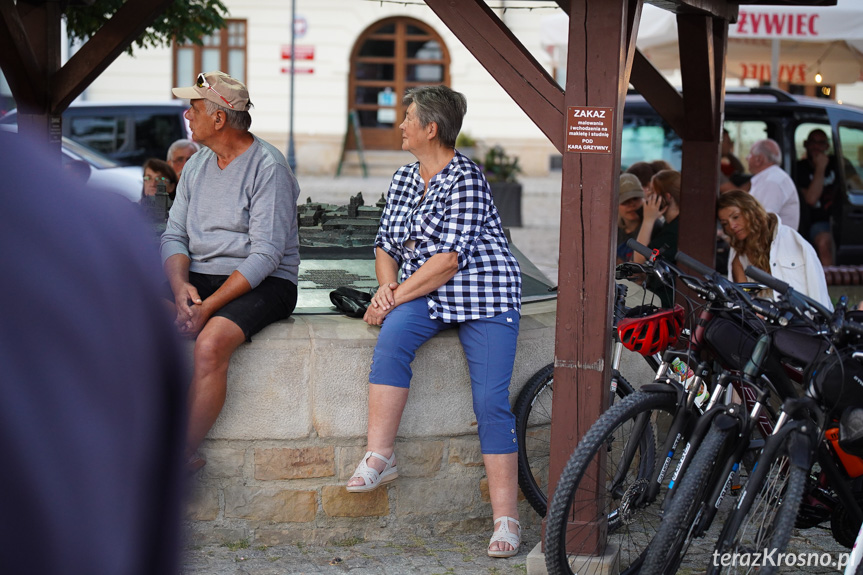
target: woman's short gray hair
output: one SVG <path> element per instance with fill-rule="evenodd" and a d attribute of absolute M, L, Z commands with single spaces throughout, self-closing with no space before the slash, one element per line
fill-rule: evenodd
<path fill-rule="evenodd" d="M 413 88 L 406 91 L 402 104 L 407 108 L 413 102 L 416 106 L 417 117 L 422 127 L 434 122 L 438 125 L 438 139 L 445 147 L 454 148 L 456 140 L 461 129 L 462 123 L 467 110 L 466 96 L 443 85 L 433 85 Z"/>
<path fill-rule="evenodd" d="M 251 114 L 247 111 L 243 111 L 233 110 L 226 108 L 208 100 L 204 99 L 205 109 L 208 114 L 211 115 L 218 111 L 224 112 L 226 116 L 226 121 L 228 125 L 234 129 L 248 131 L 252 122 Z M 252 107 L 251 102 L 248 106 Z"/>

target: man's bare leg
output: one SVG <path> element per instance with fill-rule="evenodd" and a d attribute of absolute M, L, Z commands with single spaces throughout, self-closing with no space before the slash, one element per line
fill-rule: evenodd
<path fill-rule="evenodd" d="M 833 241 L 832 234 L 828 232 L 821 232 L 814 239 L 815 248 L 821 262 L 822 266 L 829 266 L 833 265 Z"/>
<path fill-rule="evenodd" d="M 210 319 L 196 340 L 194 351 L 194 371 L 189 393 L 189 417 L 186 444 L 186 457 L 192 457 L 215 422 L 225 402 L 227 382 L 227 371 L 232 354 L 245 340 L 245 336 L 239 326 L 226 318 L 216 316 Z"/>

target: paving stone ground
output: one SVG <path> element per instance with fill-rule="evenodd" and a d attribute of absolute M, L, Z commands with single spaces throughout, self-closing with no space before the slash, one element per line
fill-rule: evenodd
<path fill-rule="evenodd" d="M 182 575 L 271 575 L 298 574 L 407 575 L 412 574 L 435 575 L 503 575 L 527 573 L 526 561 L 528 552 L 539 542 L 540 535 L 539 526 L 523 530 L 523 544 L 519 555 L 508 559 L 496 559 L 488 557 L 485 552 L 491 532 L 481 534 L 422 537 L 409 536 L 402 540 L 379 542 L 345 541 L 338 545 L 322 546 L 291 545 L 259 546 L 242 541 L 229 544 L 196 546 L 192 540 L 187 548 L 183 563 Z"/>

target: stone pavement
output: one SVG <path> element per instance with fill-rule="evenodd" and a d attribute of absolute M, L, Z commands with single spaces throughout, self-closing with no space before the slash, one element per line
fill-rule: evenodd
<path fill-rule="evenodd" d="M 409 536 L 402 540 L 367 542 L 349 539 L 328 546 L 284 545 L 269 547 L 246 541 L 231 542 L 227 544 L 196 546 L 192 541 L 187 549 L 183 564 L 182 575 L 267 575 L 300 574 L 407 575 L 412 574 L 435 575 L 503 575 L 527 573 L 526 561 L 528 553 L 540 540 L 539 526 L 523 531 L 523 545 L 519 555 L 508 559 L 494 559 L 487 556 L 485 551 L 491 532 L 491 519 L 487 533 L 459 534 L 425 537 Z"/>

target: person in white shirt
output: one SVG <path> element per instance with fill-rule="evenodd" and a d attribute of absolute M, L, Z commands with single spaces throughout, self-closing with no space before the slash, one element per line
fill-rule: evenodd
<path fill-rule="evenodd" d="M 832 310 L 824 272 L 815 250 L 799 233 L 782 223 L 781 217 L 765 211 L 764 207 L 751 195 L 741 190 L 733 190 L 720 195 L 717 204 L 718 219 L 729 238 L 730 250 L 728 268 L 728 278 L 737 283 L 750 281 L 743 271 L 751 265 L 769 273 L 774 277 L 787 283 L 795 290 L 816 300 Z"/>
<path fill-rule="evenodd" d="M 779 165 L 782 161 L 781 150 L 777 142 L 771 139 L 764 139 L 753 144 L 747 157 L 749 172 L 753 174 L 750 192 L 753 197 L 759 201 L 766 211 L 777 214 L 785 225 L 797 231 L 800 218 L 800 202 L 796 186 L 791 178 Z"/>

